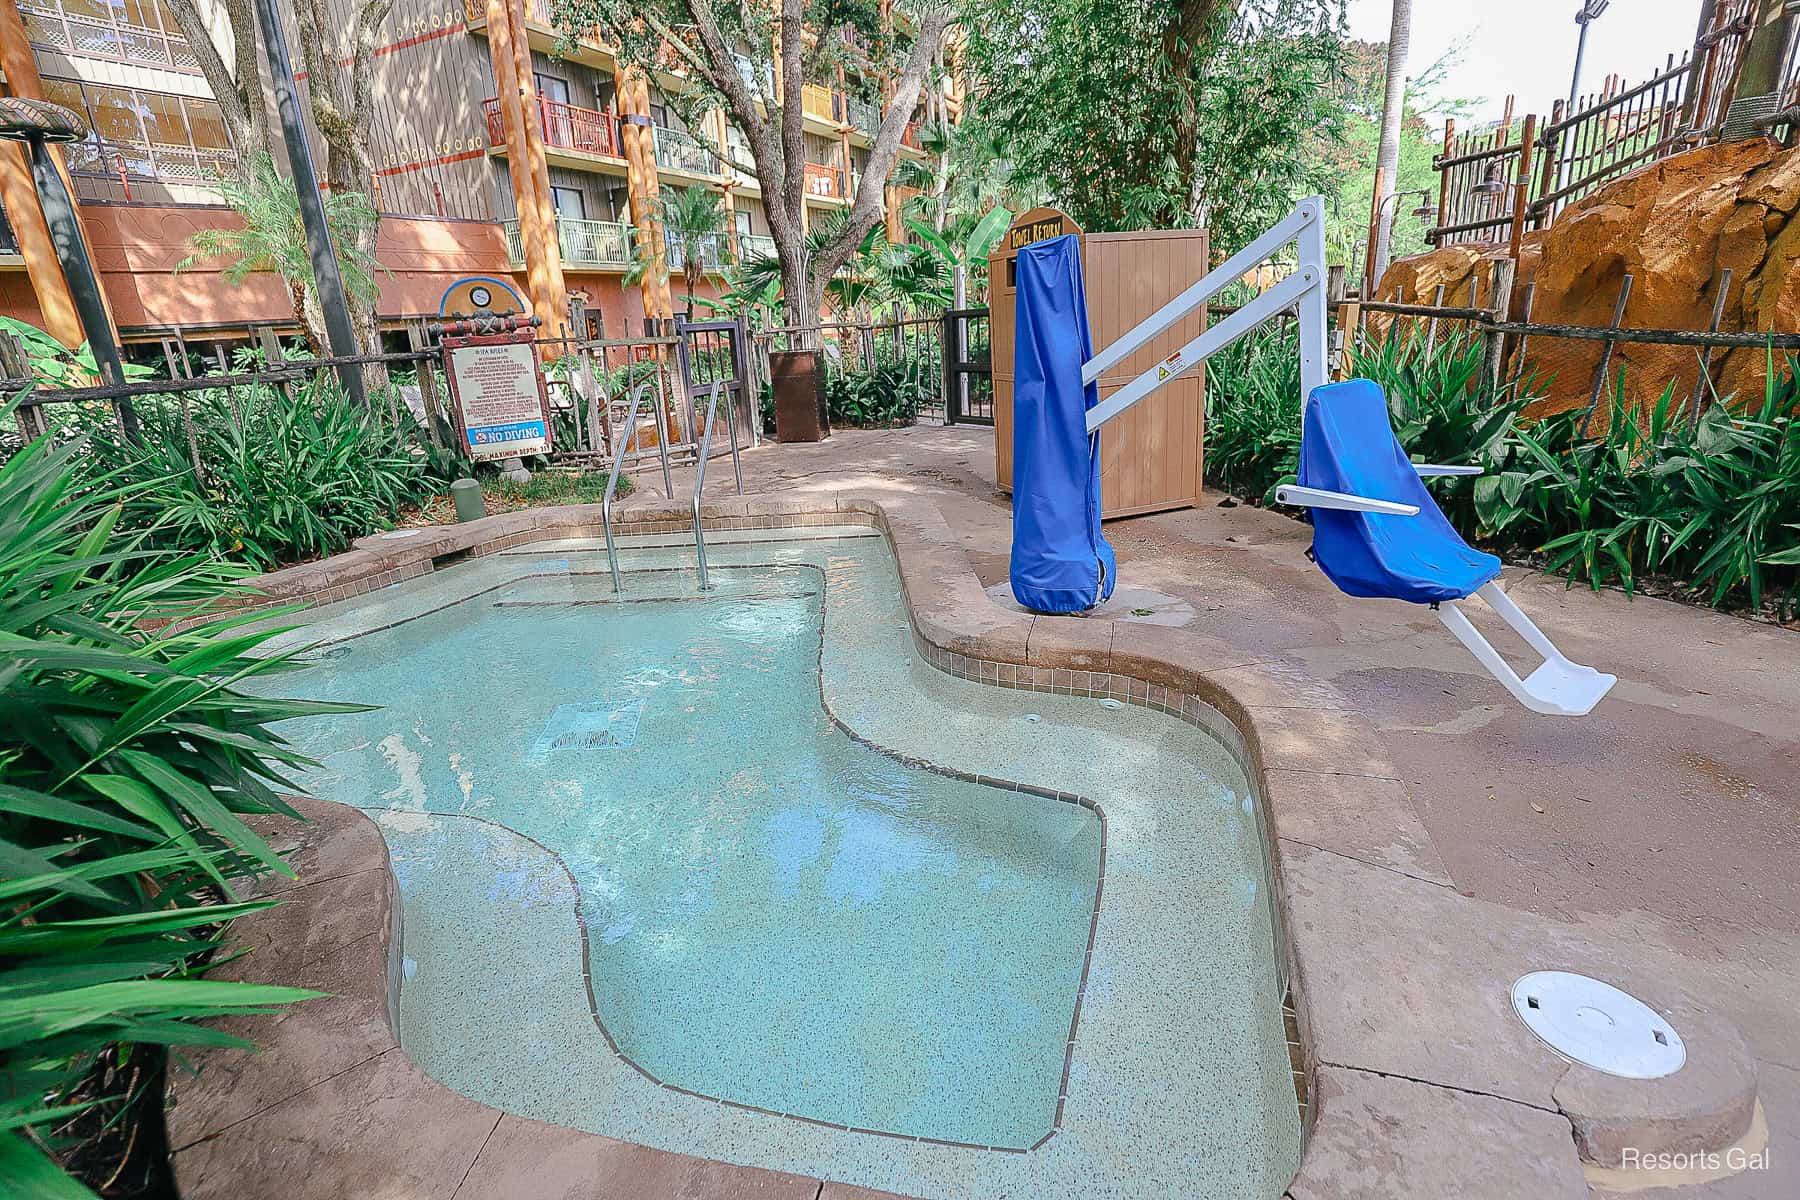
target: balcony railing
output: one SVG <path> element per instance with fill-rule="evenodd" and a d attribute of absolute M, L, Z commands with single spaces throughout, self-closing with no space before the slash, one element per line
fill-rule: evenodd
<path fill-rule="evenodd" d="M 918 121 L 911 121 L 906 125 L 902 135 L 902 144 L 916 150 L 922 149 L 920 142 L 921 127 Z"/>
<path fill-rule="evenodd" d="M 655 157 L 660 167 L 691 174 L 718 175 L 721 169 L 717 159 L 689 134 L 657 125 L 654 129 Z"/>
<path fill-rule="evenodd" d="M 620 157 L 617 121 L 613 113 L 583 108 L 539 97 L 537 102 L 542 124 L 544 143 L 549 146 L 615 158 Z M 501 148 L 505 145 L 505 134 L 498 98 L 489 98 L 483 105 L 490 145 Z"/>
<path fill-rule="evenodd" d="M 626 268 L 634 262 L 634 228 L 628 224 L 589 220 L 558 215 L 556 219 L 560 255 L 566 265 Z M 524 264 L 524 256 L 518 219 L 504 221 L 502 227 L 511 263 Z"/>
<path fill-rule="evenodd" d="M 200 74 L 198 60 L 184 38 L 167 34 L 162 30 L 125 21 L 100 21 L 64 12 L 55 6 L 20 0 L 19 7 L 31 43 L 79 56 L 101 57 L 135 65 L 160 67 L 195 74 Z"/>
<path fill-rule="evenodd" d="M 810 196 L 843 199 L 846 194 L 844 177 L 842 169 L 822 164 L 807 162 L 804 167 L 805 193 Z"/>
<path fill-rule="evenodd" d="M 879 128 L 881 117 L 881 112 L 879 106 L 871 102 L 852 98 L 849 102 L 850 122 L 872 138 Z"/>
<path fill-rule="evenodd" d="M 132 180 L 140 180 L 164 185 L 215 190 L 218 178 L 235 170 L 236 156 L 231 150 L 197 150 L 192 147 L 152 143 L 110 142 L 91 136 L 85 140 L 65 145 L 66 162 L 71 173 L 80 176 L 115 179 L 125 188 L 127 200 Z"/>
<path fill-rule="evenodd" d="M 525 0 L 524 11 L 527 20 L 545 26 L 555 26 L 552 18 L 550 0 Z M 465 17 L 470 24 L 477 24 L 487 19 L 487 8 L 485 0 L 464 0 Z"/>
<path fill-rule="evenodd" d="M 698 236 L 694 239 L 701 264 L 706 270 L 719 270 L 730 263 L 730 253 L 727 235 L 721 232 Z M 670 272 L 683 270 L 687 260 L 686 251 L 683 239 L 671 237 L 666 240 L 666 260 Z"/>
<path fill-rule="evenodd" d="M 805 114 L 825 121 L 837 123 L 845 120 L 845 95 L 820 85 L 806 84 L 802 88 L 802 107 Z"/>
<path fill-rule="evenodd" d="M 773 258 L 778 255 L 774 239 L 769 235 L 740 234 L 738 238 L 740 261 L 747 261 L 758 258 Z"/>
<path fill-rule="evenodd" d="M 0 210 L 0 255 L 9 256 L 15 256 L 19 254 L 19 246 L 16 236 L 9 223 L 3 210 Z"/>

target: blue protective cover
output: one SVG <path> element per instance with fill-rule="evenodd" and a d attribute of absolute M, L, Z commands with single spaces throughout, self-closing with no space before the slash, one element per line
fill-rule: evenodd
<path fill-rule="evenodd" d="M 1014 597 L 1026 609 L 1046 613 L 1080 613 L 1111 596 L 1117 569 L 1113 551 L 1101 532 L 1099 439 L 1086 433 L 1085 412 L 1098 403 L 1097 386 L 1082 384 L 1082 366 L 1092 353 L 1077 237 L 1072 234 L 1024 246 L 1017 255 L 1014 369 L 1013 526 L 1009 579 Z"/>
<path fill-rule="evenodd" d="M 1347 594 L 1427 603 L 1464 598 L 1500 574 L 1500 559 L 1469 547 L 1441 512 L 1392 431 L 1385 394 L 1378 384 L 1362 378 L 1316 387 L 1306 402 L 1297 482 L 1303 486 L 1420 506 L 1416 517 L 1312 508 L 1314 558 L 1328 577 Z"/>

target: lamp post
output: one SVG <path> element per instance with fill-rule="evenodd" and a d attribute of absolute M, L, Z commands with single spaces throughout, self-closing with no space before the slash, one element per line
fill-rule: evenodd
<path fill-rule="evenodd" d="M 1584 56 L 1589 24 L 1601 16 L 1608 7 L 1610 0 L 1584 0 L 1575 17 L 1579 30 L 1577 49 L 1573 70 L 1567 111 L 1573 113 L 1575 109 Z"/>
<path fill-rule="evenodd" d="M 75 205 L 48 145 L 81 141 L 88 132 L 83 118 L 71 109 L 43 100 L 7 97 L 0 99 L 0 139 L 26 144 L 42 213 L 92 355 L 101 374 L 103 387 L 125 383 L 122 361 L 94 268 L 78 220 Z M 140 436 L 140 426 L 128 397 L 118 398 L 115 407 L 123 431 L 134 440 Z"/>
<path fill-rule="evenodd" d="M 311 152 L 298 107 L 295 80 L 284 33 L 274 0 L 255 0 L 255 12 L 271 69 L 272 83 L 315 281 L 332 356 L 339 358 L 354 357 L 358 350 L 350 324 L 344 288 L 331 240 Z M 360 363 L 339 363 L 336 368 L 345 393 L 359 404 L 367 404 Z"/>

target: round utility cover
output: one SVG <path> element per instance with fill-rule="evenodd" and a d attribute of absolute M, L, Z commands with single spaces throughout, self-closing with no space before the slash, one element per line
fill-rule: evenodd
<path fill-rule="evenodd" d="M 1527 1026 L 1557 1053 L 1588 1067 L 1624 1078 L 1655 1079 L 1674 1073 L 1685 1063 L 1685 1047 L 1679 1035 L 1663 1017 L 1634 997 L 1603 981 L 1570 972 L 1546 971 L 1526 974 L 1512 986 L 1514 1009 Z"/>

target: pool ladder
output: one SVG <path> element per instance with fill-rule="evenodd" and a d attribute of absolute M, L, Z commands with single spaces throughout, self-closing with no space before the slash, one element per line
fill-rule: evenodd
<path fill-rule="evenodd" d="M 637 437 L 639 407 L 650 384 L 644 383 L 633 390 L 629 408 L 609 476 L 602 503 L 603 523 L 610 573 L 615 593 L 622 591 L 622 579 L 612 522 L 612 508 L 621 467 L 630 445 Z M 701 517 L 701 506 L 711 440 L 723 381 L 715 381 L 711 386 L 696 464 L 696 482 L 692 500 L 692 519 L 695 538 L 700 591 L 711 590 Z M 740 451 L 735 424 L 735 401 L 727 397 L 727 424 L 737 492 L 743 494 Z M 659 440 L 662 444 L 665 480 L 668 476 L 666 438 L 661 433 L 663 426 L 659 421 Z"/>

